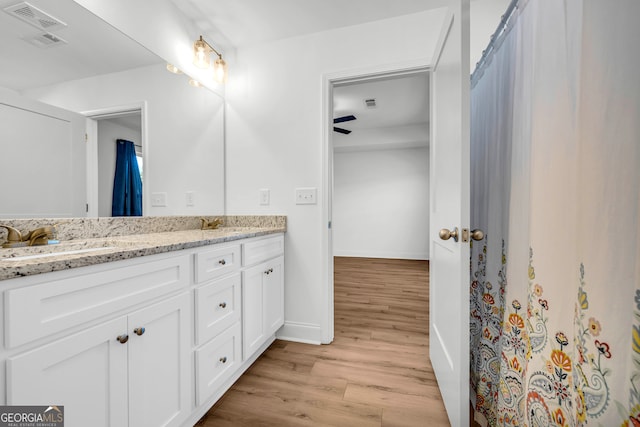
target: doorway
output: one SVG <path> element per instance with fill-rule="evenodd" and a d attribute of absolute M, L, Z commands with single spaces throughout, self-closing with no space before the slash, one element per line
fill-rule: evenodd
<path fill-rule="evenodd" d="M 148 150 L 145 114 L 145 103 L 140 104 L 102 109 L 83 113 L 87 118 L 87 207 L 87 216 L 92 217 L 111 216 L 111 211 L 114 175 L 116 159 L 116 139 L 125 139 L 134 142 L 136 155 L 143 186 L 143 214 L 148 211 L 147 197 L 148 193 L 148 161 Z"/>
<path fill-rule="evenodd" d="M 326 252 L 327 312 L 323 326 L 323 344 L 333 341 L 334 321 L 334 291 L 333 287 L 334 255 L 381 258 L 428 259 L 429 235 L 429 151 L 428 147 L 429 123 L 429 68 L 421 65 L 380 72 L 327 78 L 325 82 L 326 129 L 324 163 L 326 189 L 325 210 L 327 229 L 324 241 Z M 402 224 L 400 232 L 391 225 Z"/>

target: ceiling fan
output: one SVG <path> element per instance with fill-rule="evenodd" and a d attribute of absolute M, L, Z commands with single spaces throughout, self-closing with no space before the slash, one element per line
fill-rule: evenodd
<path fill-rule="evenodd" d="M 356 120 L 356 117 L 353 115 L 348 115 L 346 116 L 338 117 L 333 119 L 333 123 L 335 124 L 337 123 L 341 123 L 349 121 Z M 333 126 L 333 130 L 336 132 L 344 134 L 349 134 L 353 131 L 338 127 Z"/>

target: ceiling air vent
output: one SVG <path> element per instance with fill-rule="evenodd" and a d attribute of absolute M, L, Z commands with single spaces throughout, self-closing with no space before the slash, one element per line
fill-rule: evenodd
<path fill-rule="evenodd" d="M 51 33 L 42 33 L 37 35 L 26 38 L 23 39 L 34 46 L 41 48 L 45 48 L 67 44 L 67 41 Z"/>
<path fill-rule="evenodd" d="M 8 7 L 4 8 L 5 12 L 41 30 L 50 31 L 66 27 L 68 25 L 45 12 L 26 2 L 21 2 Z"/>
<path fill-rule="evenodd" d="M 372 98 L 370 98 L 364 100 L 365 106 L 368 108 L 376 108 L 376 99 Z"/>

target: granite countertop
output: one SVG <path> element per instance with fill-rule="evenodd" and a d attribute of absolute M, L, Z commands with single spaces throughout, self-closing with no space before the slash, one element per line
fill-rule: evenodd
<path fill-rule="evenodd" d="M 221 227 L 215 230 L 184 230 L 116 236 L 112 237 L 62 241 L 54 245 L 4 249 L 0 248 L 0 281 L 14 278 L 80 267 L 198 247 L 265 235 L 286 232 L 286 226 L 251 227 Z"/>

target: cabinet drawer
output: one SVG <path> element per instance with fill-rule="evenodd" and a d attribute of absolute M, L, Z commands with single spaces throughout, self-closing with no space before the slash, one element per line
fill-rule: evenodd
<path fill-rule="evenodd" d="M 196 254 L 195 269 L 195 279 L 196 283 L 201 283 L 206 281 L 232 272 L 238 270 L 241 264 L 240 255 L 241 257 L 240 245 L 219 247 L 201 252 Z"/>
<path fill-rule="evenodd" d="M 213 340 L 199 349 L 195 351 L 196 379 L 196 405 L 201 405 L 221 387 L 225 381 L 229 379 L 240 366 L 241 362 L 241 327 L 240 322 L 236 322 L 233 326 L 226 330 Z"/>
<path fill-rule="evenodd" d="M 8 347 L 14 347 L 73 327 L 77 328 L 87 322 L 129 307 L 186 287 L 190 280 L 190 266 L 188 254 L 151 261 L 130 263 L 125 266 L 118 265 L 107 270 L 54 280 L 39 284 L 10 290 L 5 293 L 6 332 L 4 344 Z"/>
<path fill-rule="evenodd" d="M 278 236 L 259 240 L 247 243 L 243 245 L 243 265 L 246 266 L 252 265 L 277 256 L 284 253 L 284 236 L 280 235 Z"/>
<path fill-rule="evenodd" d="M 241 277 L 239 273 L 230 277 L 215 281 L 211 283 L 195 289 L 196 325 L 196 340 L 198 345 L 204 343 L 218 334 L 234 323 L 240 320 L 241 310 Z"/>

